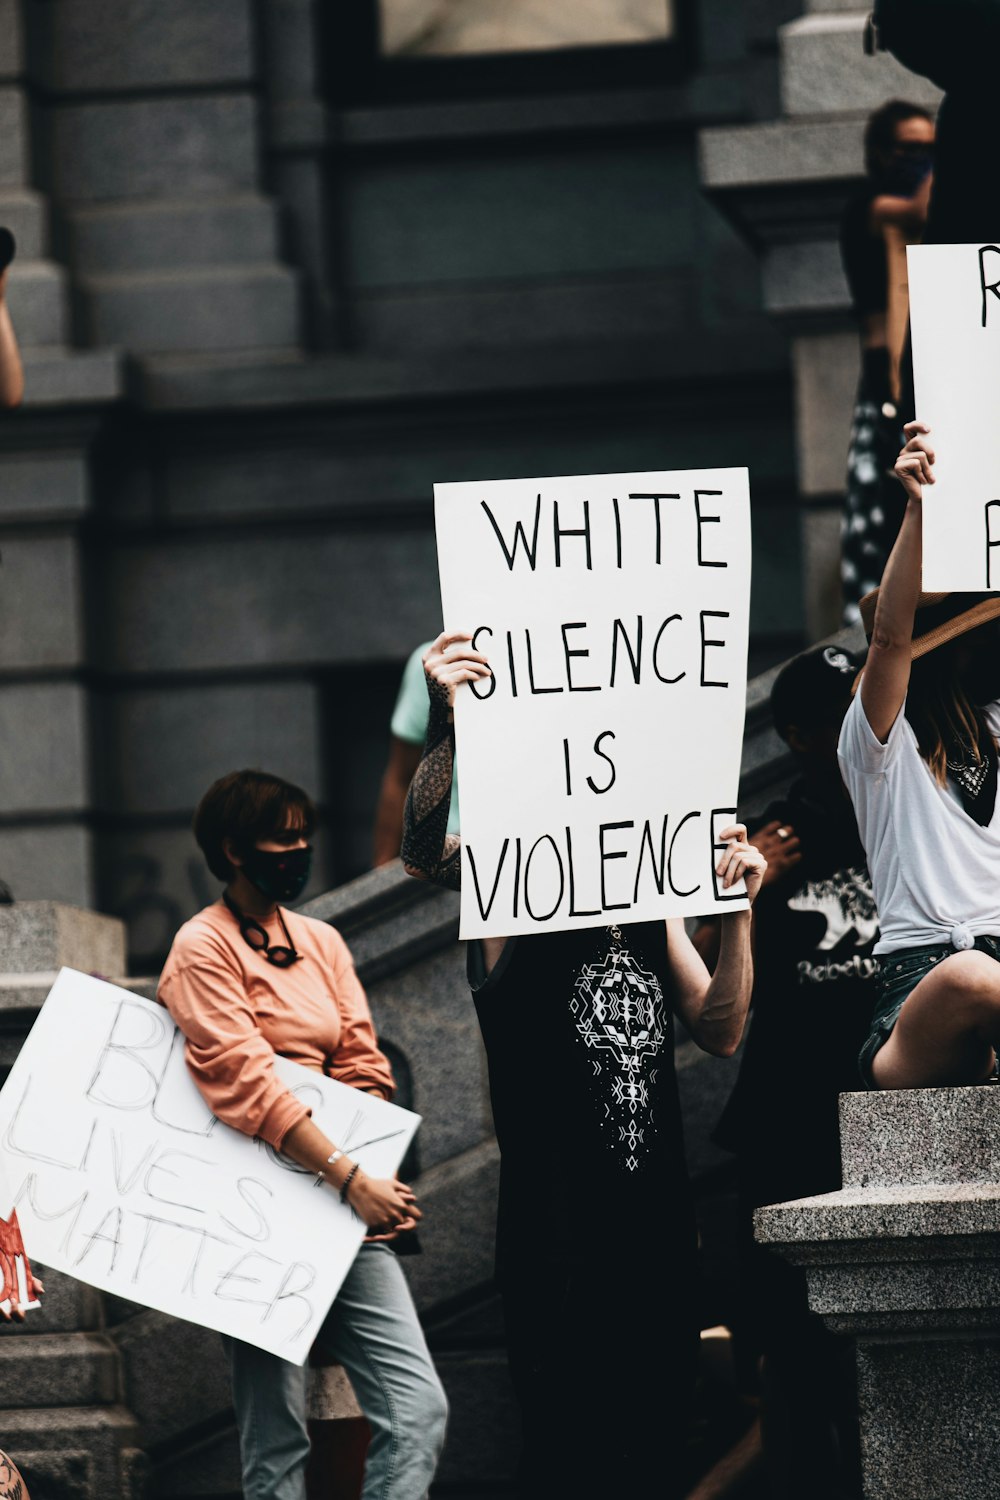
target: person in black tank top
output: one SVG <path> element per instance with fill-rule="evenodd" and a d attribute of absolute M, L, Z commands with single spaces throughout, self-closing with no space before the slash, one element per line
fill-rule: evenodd
<path fill-rule="evenodd" d="M 497 1277 L 503 1301 L 508 1358 L 524 1426 L 519 1494 L 541 1500 L 566 1493 L 576 1500 L 622 1493 L 681 1494 L 688 1404 L 693 1386 L 698 1336 L 694 1214 L 684 1160 L 680 1107 L 673 1059 L 675 1011 L 704 1050 L 729 1056 L 742 1037 L 752 983 L 747 911 L 723 916 L 723 956 L 712 980 L 678 919 L 470 942 L 469 976 L 488 1058 L 491 1098 L 502 1163 L 497 1233 Z M 424 656 L 431 710 L 425 750 L 406 801 L 402 858 L 409 873 L 457 889 L 460 882 L 460 839 L 446 831 L 455 742 L 451 711 L 457 685 L 490 675 L 468 634 L 443 634 Z M 730 844 L 719 866 L 723 885 L 744 878 L 752 901 L 766 865 L 739 825 L 721 835 Z"/>

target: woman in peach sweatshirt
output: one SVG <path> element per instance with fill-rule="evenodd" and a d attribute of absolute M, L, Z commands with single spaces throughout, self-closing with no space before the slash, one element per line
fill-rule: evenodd
<path fill-rule="evenodd" d="M 224 776 L 207 791 L 195 814 L 194 832 L 212 873 L 227 884 L 222 897 L 185 924 L 176 936 L 159 985 L 159 996 L 185 1036 L 188 1068 L 208 1105 L 222 1122 L 267 1142 L 321 1178 L 353 1208 L 371 1230 L 329 1313 L 321 1335 L 324 1348 L 347 1369 L 372 1432 L 365 1473 L 363 1500 L 421 1500 L 430 1484 L 443 1442 L 447 1406 L 398 1262 L 387 1242 L 420 1219 L 413 1191 L 397 1180 L 372 1180 L 314 1125 L 309 1110 L 279 1080 L 273 1066 L 276 1054 L 385 1099 L 394 1091 L 389 1063 L 378 1047 L 365 995 L 343 938 L 325 923 L 283 909 L 279 902 L 297 899 L 308 880 L 315 809 L 305 792 L 280 779 L 254 770 Z M 246 1500 L 305 1500 L 305 1471 L 308 1454 L 304 1370 L 258 1348 L 226 1337 L 240 1441 Z"/>

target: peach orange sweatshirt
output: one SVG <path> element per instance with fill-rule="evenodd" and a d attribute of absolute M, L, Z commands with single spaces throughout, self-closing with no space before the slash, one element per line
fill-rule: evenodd
<path fill-rule="evenodd" d="M 394 1086 L 389 1063 L 377 1045 L 367 1001 L 344 939 L 328 924 L 282 909 L 288 931 L 301 959 L 286 969 L 271 964 L 243 940 L 236 919 L 221 900 L 196 915 L 178 930 L 159 983 L 158 996 L 186 1038 L 185 1057 L 197 1086 L 214 1114 L 228 1125 L 280 1147 L 289 1130 L 311 1112 L 277 1078 L 272 1062 L 277 1054 L 363 1090 L 390 1097 Z M 277 914 L 263 922 L 272 944 L 285 944 Z"/>

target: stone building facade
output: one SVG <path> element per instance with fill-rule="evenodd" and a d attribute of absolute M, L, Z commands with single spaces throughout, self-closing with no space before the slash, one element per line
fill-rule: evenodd
<path fill-rule="evenodd" d="M 27 402 L 0 422 L 0 873 L 20 899 L 62 899 L 123 915 L 140 970 L 161 957 L 178 922 L 211 896 L 187 830 L 195 798 L 215 775 L 238 764 L 264 764 L 315 789 L 327 814 L 316 891 L 365 869 L 389 714 L 404 657 L 440 623 L 430 493 L 436 479 L 749 463 L 760 538 L 754 605 L 754 660 L 777 660 L 805 633 L 788 341 L 763 310 L 756 257 L 698 186 L 698 131 L 766 119 L 778 110 L 775 29 L 799 8 L 790 0 L 676 0 L 670 41 L 493 58 L 380 58 L 374 46 L 375 0 L 343 6 L 298 0 L 0 0 L 0 217 L 20 240 L 9 299 L 27 357 Z"/>

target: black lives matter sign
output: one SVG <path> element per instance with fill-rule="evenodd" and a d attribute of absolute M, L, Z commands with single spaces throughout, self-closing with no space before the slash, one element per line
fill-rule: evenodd
<path fill-rule="evenodd" d="M 445 628 L 468 631 L 491 664 L 492 679 L 460 688 L 455 707 L 462 822 L 462 936 L 467 937 L 586 927 L 705 912 L 746 901 L 741 891 L 722 892 L 714 879 L 721 830 L 734 819 L 744 716 L 751 555 L 748 475 L 743 469 L 566 477 L 437 485 L 435 507 Z"/>
<path fill-rule="evenodd" d="M 911 247 L 908 254 L 916 416 L 932 429 L 931 443 L 936 453 L 936 484 L 925 491 L 923 510 L 923 588 L 928 591 L 1000 591 L 1000 246 L 976 243 Z"/>

